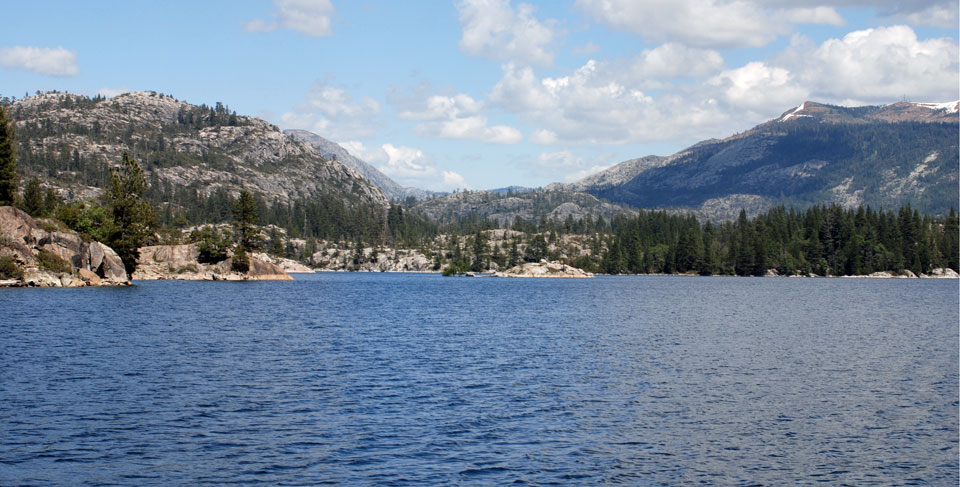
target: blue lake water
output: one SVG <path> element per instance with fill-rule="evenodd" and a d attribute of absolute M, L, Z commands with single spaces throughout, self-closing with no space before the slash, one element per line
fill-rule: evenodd
<path fill-rule="evenodd" d="M 853 485 L 958 485 L 958 283 L 954 280 L 877 280 L 655 277 L 601 277 L 590 280 L 477 279 L 387 274 L 299 274 L 296 282 L 141 282 L 129 289 L 0 289 L 0 485 L 267 485 L 632 484 Z"/>

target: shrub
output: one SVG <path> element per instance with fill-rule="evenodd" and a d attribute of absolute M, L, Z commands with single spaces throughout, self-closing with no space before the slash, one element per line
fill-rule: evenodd
<path fill-rule="evenodd" d="M 6 255 L 0 257 L 0 279 L 21 279 L 23 276 L 23 271 L 12 256 Z"/>
<path fill-rule="evenodd" d="M 40 269 L 56 273 L 73 273 L 73 267 L 71 264 L 54 253 L 46 249 L 41 249 L 37 256 Z"/>

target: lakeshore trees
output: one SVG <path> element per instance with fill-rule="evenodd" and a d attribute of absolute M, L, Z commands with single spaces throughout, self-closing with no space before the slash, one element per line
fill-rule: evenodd
<path fill-rule="evenodd" d="M 0 107 L 0 206 L 13 205 L 17 200 L 19 179 L 17 175 L 16 152 L 13 124 L 8 120 L 5 108 Z"/>
<path fill-rule="evenodd" d="M 121 167 L 110 169 L 110 185 L 105 195 L 107 204 L 113 216 L 113 231 L 108 237 L 107 244 L 115 250 L 123 262 L 128 273 L 133 273 L 139 253 L 138 249 L 145 244 L 156 219 L 156 215 L 152 207 L 144 198 L 147 188 L 147 181 L 141 166 L 124 151 Z"/>

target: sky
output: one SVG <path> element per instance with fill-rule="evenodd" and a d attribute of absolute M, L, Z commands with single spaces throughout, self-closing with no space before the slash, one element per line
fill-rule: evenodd
<path fill-rule="evenodd" d="M 305 129 L 336 142 L 403 185 L 441 191 L 515 186 L 539 187 L 553 182 L 570 182 L 626 160 L 652 154 L 669 155 L 704 139 L 727 137 L 775 117 L 807 100 L 848 106 L 887 104 L 899 101 L 945 102 L 960 99 L 959 3 L 955 0 L 562 0 L 521 2 L 506 0 L 407 1 L 339 0 L 76 1 L 4 1 L 4 27 L 0 32 L 0 95 L 19 98 L 40 91 L 58 90 L 87 95 L 113 96 L 128 91 L 157 91 L 196 104 L 222 102 L 240 114 L 261 117 L 285 129 Z"/>

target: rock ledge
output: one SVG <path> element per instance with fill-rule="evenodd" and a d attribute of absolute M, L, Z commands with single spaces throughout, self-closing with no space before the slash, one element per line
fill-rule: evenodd
<path fill-rule="evenodd" d="M 550 262 L 542 260 L 538 263 L 524 263 L 494 274 L 495 277 L 548 278 L 593 278 L 594 274 L 582 270 L 568 265 L 557 262 Z"/>

